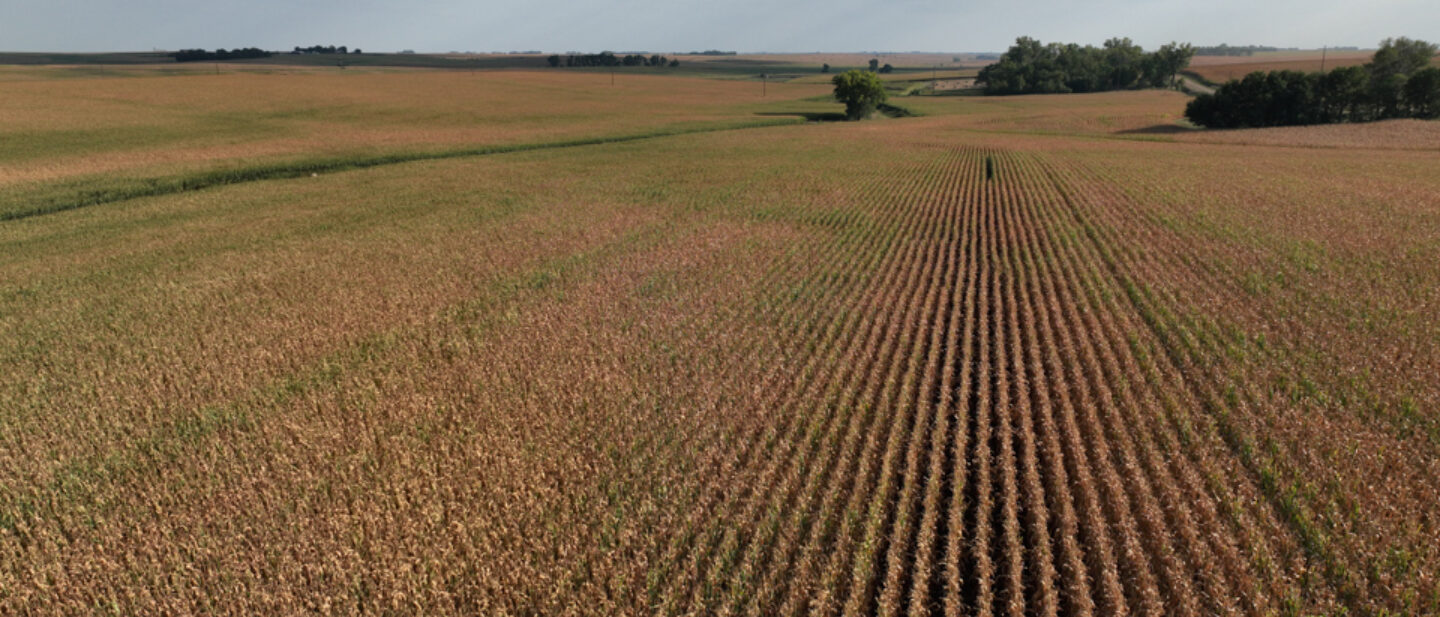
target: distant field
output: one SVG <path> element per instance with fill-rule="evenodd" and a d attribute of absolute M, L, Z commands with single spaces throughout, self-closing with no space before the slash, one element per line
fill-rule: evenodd
<path fill-rule="evenodd" d="M 121 65 L 165 63 L 173 63 L 173 58 L 162 52 L 75 53 L 39 53 L 17 52 L 0 52 L 0 65 Z"/>
<path fill-rule="evenodd" d="M 206 62 L 177 63 L 165 52 L 98 53 L 89 54 L 0 52 L 0 65 L 55 65 L 116 66 L 158 64 L 205 66 L 217 64 L 228 67 L 261 64 L 267 65 L 333 67 L 343 64 L 349 67 L 381 67 L 468 69 L 528 69 L 549 68 L 547 59 L 551 54 L 468 54 L 460 53 L 426 54 L 373 53 L 351 54 L 302 54 L 276 53 L 267 58 Z M 683 70 L 722 73 L 783 67 L 813 69 L 827 63 L 835 67 L 865 67 L 872 58 L 900 69 L 979 67 L 990 62 L 978 59 L 976 54 L 925 53 L 847 53 L 696 55 L 681 52 L 647 51 L 646 55 L 659 54 L 681 61 Z M 658 72 L 646 67 L 618 67 L 623 71 Z"/>
<path fill-rule="evenodd" d="M 416 68 L 481 69 L 536 68 L 548 66 L 544 55 L 494 54 L 472 55 L 375 53 L 349 54 L 304 54 L 274 53 L 271 57 L 214 62 L 198 62 L 176 63 L 168 52 L 64 53 L 38 53 L 0 52 L 0 65 L 26 65 L 119 66 L 153 64 L 164 64 L 195 67 L 216 65 L 227 66 L 258 64 L 293 66 L 317 66 L 334 67 L 342 63 L 348 66 L 382 66 Z"/>
<path fill-rule="evenodd" d="M 224 73 L 164 73 L 88 76 L 88 69 L 0 69 L 0 81 L 15 74 L 25 77 L 8 82 L 0 113 L 8 119 L 0 128 L 0 213 L 90 187 L 126 187 L 136 178 L 174 177 L 198 171 L 317 160 L 359 160 L 380 155 L 436 153 L 459 149 L 620 137 L 657 132 L 800 120 L 795 116 L 760 116 L 773 101 L 826 94 L 828 85 L 770 84 L 766 99 L 758 86 L 719 80 L 662 78 L 650 75 L 610 75 L 572 71 L 516 72 L 258 70 L 228 71 Z"/>
<path fill-rule="evenodd" d="M 923 53 L 810 53 L 791 54 L 744 54 L 732 56 L 700 56 L 684 55 L 676 56 L 684 62 L 711 64 L 774 63 L 810 66 L 829 64 L 833 67 L 866 67 L 872 58 L 882 64 L 890 64 L 898 69 L 954 69 L 958 67 L 978 68 L 990 62 L 979 60 L 975 54 Z"/>
<path fill-rule="evenodd" d="M 1318 64 L 1323 59 L 1333 59 L 1340 62 L 1352 62 L 1358 60 L 1369 61 L 1375 50 L 1317 50 L 1258 52 L 1249 56 L 1196 56 L 1192 59 L 1191 66 L 1212 66 L 1236 64 L 1270 63 L 1277 62 L 1305 62 L 1314 61 Z"/>
<path fill-rule="evenodd" d="M 715 615 L 1440 615 L 1440 381 L 1440 155 L 1433 121 L 1258 131 L 1194 131 L 1179 122 L 1187 96 L 1159 91 L 1050 96 L 896 98 L 922 117 L 849 123 L 799 121 L 836 110 L 824 84 L 729 81 L 562 71 L 314 71 L 101 77 L 0 68 L 1 211 L 0 229 L 0 614 L 254 614 Z M 332 156 L 374 164 L 194 188 L 165 179 Z M 166 191 L 34 212 L 35 199 L 150 184 Z M 527 143 L 528 150 L 461 149 Z"/>
<path fill-rule="evenodd" d="M 1239 79 L 1252 72 L 1287 70 L 1310 72 L 1364 64 L 1370 60 L 1374 51 L 1360 51 L 1332 52 L 1322 56 L 1321 52 L 1262 52 L 1249 57 L 1207 57 L 1197 56 L 1190 65 L 1190 70 L 1212 82 L 1221 83 L 1234 79 Z"/>

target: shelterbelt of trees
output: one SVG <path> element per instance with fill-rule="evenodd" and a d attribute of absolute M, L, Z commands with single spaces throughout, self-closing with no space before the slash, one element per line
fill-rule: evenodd
<path fill-rule="evenodd" d="M 194 49 L 183 49 L 169 54 L 178 62 L 212 61 L 263 58 L 272 56 L 273 52 L 254 47 L 229 50 L 222 48 L 212 51 L 198 48 Z M 361 54 L 362 50 L 358 48 L 351 49 L 346 46 L 322 45 L 315 45 L 307 47 L 296 46 L 289 54 L 295 55 L 306 54 Z"/>
<path fill-rule="evenodd" d="M 1213 94 L 1201 95 L 1188 104 L 1184 115 L 1195 124 L 1213 128 L 1241 128 L 1371 121 L 1395 118 L 1440 118 L 1440 69 L 1430 65 L 1440 47 L 1428 42 L 1401 37 L 1384 41 L 1367 65 L 1338 68 L 1326 73 L 1290 71 L 1254 72 L 1241 79 L 1225 83 Z"/>
<path fill-rule="evenodd" d="M 981 69 L 976 82 L 985 86 L 985 93 L 994 95 L 1096 92 L 1151 87 L 1165 87 L 1173 83 L 1176 75 L 1188 65 L 1194 54 L 1194 49 L 1188 44 L 1170 43 L 1149 54 L 1128 38 L 1111 38 L 1100 47 L 1056 43 L 1044 44 L 1030 37 L 1021 37 L 997 62 Z"/>
<path fill-rule="evenodd" d="M 1195 48 L 1195 55 L 1202 56 L 1252 56 L 1257 52 L 1271 52 L 1280 51 L 1278 47 L 1254 45 L 1233 46 L 1223 43 L 1216 46 L 1203 46 Z"/>
<path fill-rule="evenodd" d="M 174 52 L 170 55 L 178 62 L 210 61 L 255 58 L 262 58 L 272 56 L 271 52 L 256 48 L 239 48 L 232 50 L 227 50 L 222 48 L 212 52 L 202 49 L 185 49 Z"/>
<path fill-rule="evenodd" d="M 642 54 L 629 54 L 621 57 L 607 50 L 598 54 L 571 54 L 567 56 L 555 55 L 549 56 L 548 61 L 551 67 L 558 67 L 562 65 L 570 67 L 622 66 L 678 67 L 679 61 L 675 59 L 670 59 L 662 55 L 656 55 L 646 56 Z"/>

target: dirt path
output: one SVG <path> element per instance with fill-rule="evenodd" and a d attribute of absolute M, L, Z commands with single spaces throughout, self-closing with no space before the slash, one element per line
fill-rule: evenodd
<path fill-rule="evenodd" d="M 1194 94 L 1214 94 L 1215 89 L 1204 84 L 1190 77 L 1181 75 L 1180 78 L 1183 89 L 1188 92 Z"/>

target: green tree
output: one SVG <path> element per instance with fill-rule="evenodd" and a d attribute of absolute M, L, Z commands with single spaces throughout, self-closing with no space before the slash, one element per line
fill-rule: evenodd
<path fill-rule="evenodd" d="M 1375 75 L 1371 77 L 1368 90 L 1372 119 L 1385 119 L 1402 117 L 1404 104 L 1403 97 L 1407 79 L 1404 74 L 1394 73 L 1386 75 Z"/>
<path fill-rule="evenodd" d="M 1406 81 L 1404 89 L 1404 100 L 1411 114 L 1415 117 L 1428 119 L 1440 117 L 1440 68 L 1428 67 L 1415 72 Z"/>
<path fill-rule="evenodd" d="M 830 65 L 828 63 L 824 63 L 821 69 L 822 74 L 823 73 L 829 73 L 830 69 Z"/>
<path fill-rule="evenodd" d="M 1195 53 L 1194 49 L 1191 45 L 1172 42 L 1161 47 L 1147 58 L 1146 74 L 1147 80 L 1152 87 L 1169 87 L 1173 84 L 1178 73 L 1188 66 Z"/>
<path fill-rule="evenodd" d="M 1142 76 L 1144 72 L 1143 64 L 1144 56 L 1143 50 L 1128 38 L 1113 38 L 1105 41 L 1102 55 L 1106 72 L 1105 89 L 1110 90 L 1126 89 L 1133 87 Z"/>
<path fill-rule="evenodd" d="M 1371 62 L 1365 65 L 1374 78 L 1384 78 L 1394 75 L 1408 76 L 1428 66 L 1440 47 L 1425 41 L 1399 37 L 1382 40 L 1379 48 L 1373 56 Z"/>
<path fill-rule="evenodd" d="M 1001 56 L 999 61 L 983 68 L 977 78 L 977 82 L 986 85 L 986 94 L 1017 94 L 1042 91 L 1035 86 L 1041 81 L 1040 75 L 1053 70 L 1057 48 L 1044 46 L 1037 39 L 1022 36 L 1018 38 L 1013 46 Z"/>
<path fill-rule="evenodd" d="M 850 70 L 835 76 L 832 80 L 835 87 L 834 92 L 835 98 L 846 105 L 846 117 L 851 120 L 860 120 L 872 114 L 879 105 L 887 99 L 883 84 L 875 73 L 866 71 Z"/>
<path fill-rule="evenodd" d="M 878 72 L 881 74 L 888 74 L 894 72 L 894 67 L 890 64 L 887 63 L 880 68 Z"/>
<path fill-rule="evenodd" d="M 1019 37 L 1013 46 L 995 62 L 980 71 L 976 81 L 985 86 L 985 94 L 1026 94 L 1088 92 L 1146 87 L 1165 87 L 1172 83 L 1176 74 L 1188 64 L 1195 52 L 1190 46 L 1172 43 L 1149 55 L 1127 38 L 1108 39 L 1103 48 L 1057 43 L 1043 44 L 1032 37 Z"/>
<path fill-rule="evenodd" d="M 1198 126 L 1219 128 L 1225 126 L 1220 117 L 1222 112 L 1218 98 L 1215 94 L 1206 93 L 1198 95 L 1187 104 L 1184 113 L 1185 118 Z"/>
<path fill-rule="evenodd" d="M 1186 109 L 1186 117 L 1197 124 L 1214 128 L 1238 128 L 1342 122 L 1360 122 L 1405 117 L 1440 118 L 1440 68 L 1428 66 L 1438 46 L 1422 41 L 1400 38 L 1384 40 L 1370 63 L 1363 66 L 1341 67 L 1324 74 L 1289 71 L 1257 72 L 1219 86 L 1213 95 L 1203 95 L 1194 99 Z"/>
<path fill-rule="evenodd" d="M 878 59 L 874 59 L 870 59 L 868 64 L 870 72 L 874 72 L 878 71 L 879 63 Z"/>
<path fill-rule="evenodd" d="M 547 58 L 550 67 L 559 67 L 561 63 L 562 59 L 559 55 L 552 55 Z"/>
<path fill-rule="evenodd" d="M 1317 91 L 1322 88 L 1320 75 L 1291 71 L 1268 72 L 1254 72 L 1239 80 L 1230 81 L 1218 88 L 1213 95 L 1202 95 L 1191 101 L 1186 110 L 1186 117 L 1196 124 L 1213 128 L 1234 128 L 1301 125 L 1320 121 L 1322 107 Z"/>
<path fill-rule="evenodd" d="M 1320 113 L 1323 122 L 1343 122 L 1347 120 L 1363 120 L 1363 109 L 1368 81 L 1368 72 L 1362 66 L 1349 66 L 1335 69 L 1321 76 L 1318 85 L 1318 93 L 1322 109 Z"/>

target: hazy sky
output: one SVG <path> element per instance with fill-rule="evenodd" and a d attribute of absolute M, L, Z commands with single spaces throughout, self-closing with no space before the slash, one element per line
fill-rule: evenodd
<path fill-rule="evenodd" d="M 1389 35 L 1440 40 L 1440 0 L 947 0 L 614 0 L 606 3 L 571 0 L 409 0 L 0 0 L 0 51 L 124 51 L 202 47 L 288 49 L 296 45 L 335 44 L 375 51 L 524 50 L 562 51 L 643 50 L 662 52 L 716 49 L 747 51 L 1001 51 L 1022 34 L 1043 40 L 1099 44 L 1111 36 L 1128 36 L 1148 49 L 1173 40 L 1203 44 L 1262 44 L 1286 47 L 1352 46 L 1371 47 Z"/>

